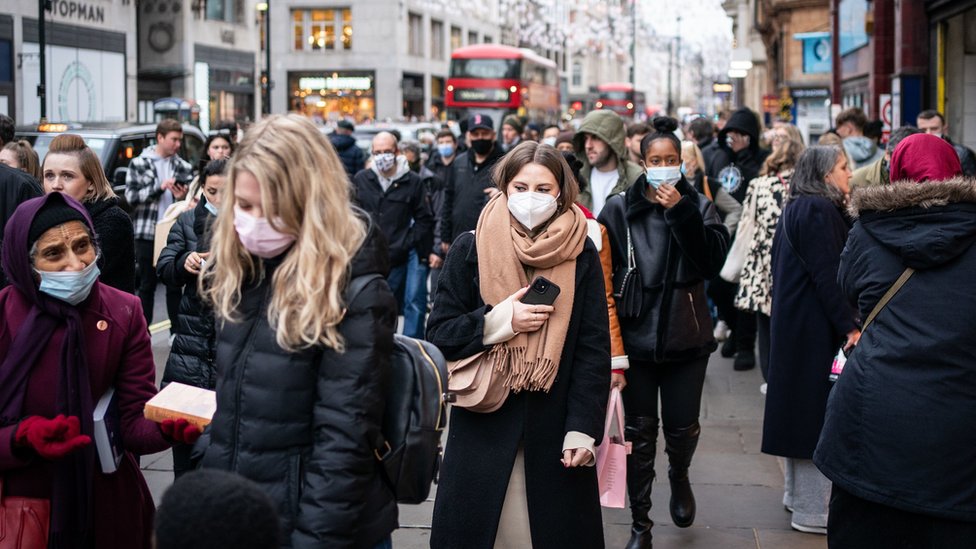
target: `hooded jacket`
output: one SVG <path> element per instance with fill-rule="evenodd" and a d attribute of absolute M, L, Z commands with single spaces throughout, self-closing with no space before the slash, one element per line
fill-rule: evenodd
<path fill-rule="evenodd" d="M 897 182 L 887 186 L 865 188 L 852 195 L 850 211 L 858 217 L 840 259 L 839 282 L 842 291 L 865 318 L 907 266 L 916 271 L 865 330 L 831 393 L 814 462 L 831 481 L 857 497 L 901 510 L 958 521 L 976 522 L 976 397 L 976 326 L 971 319 L 976 303 L 971 274 L 976 271 L 976 182 L 960 177 L 939 183 Z"/>
<path fill-rule="evenodd" d="M 361 170 L 365 168 L 365 159 L 363 153 L 356 144 L 356 140 L 350 135 L 332 133 L 329 137 L 330 141 L 337 153 L 350 180 Z"/>
<path fill-rule="evenodd" d="M 135 258 L 133 224 L 127 213 L 121 208 L 117 196 L 107 199 L 83 203 L 92 219 L 99 250 L 98 265 L 101 273 L 99 279 L 102 283 L 131 294 L 135 294 Z"/>
<path fill-rule="evenodd" d="M 628 154 L 625 144 L 626 132 L 623 120 L 615 112 L 608 110 L 596 110 L 587 114 L 573 139 L 574 148 L 577 156 L 583 164 L 580 172 L 585 182 L 590 181 L 592 172 L 594 168 L 589 162 L 585 153 L 585 134 L 591 134 L 608 144 L 617 161 L 618 180 L 607 197 L 609 197 L 626 190 L 644 174 L 642 168 L 628 160 Z M 587 182 L 586 187 L 581 186 L 578 201 L 588 209 L 592 209 L 593 205 L 591 190 Z"/>
<path fill-rule="evenodd" d="M 733 113 L 718 135 L 718 139 L 702 154 L 708 159 L 706 163 L 706 173 L 709 178 L 720 183 L 739 203 L 743 202 L 749 182 L 757 177 L 769 152 L 759 148 L 759 122 L 755 114 L 748 108 L 741 108 Z M 732 151 L 726 143 L 727 134 L 733 130 L 748 135 L 750 139 L 749 146 L 737 153 Z"/>
<path fill-rule="evenodd" d="M 880 159 L 884 156 L 884 150 L 878 148 L 874 141 L 869 138 L 862 136 L 851 136 L 843 139 L 843 145 L 845 150 L 854 163 L 851 167 L 852 170 L 865 166 L 867 166 Z"/>
<path fill-rule="evenodd" d="M 419 260 L 426 262 L 432 250 L 434 219 L 431 213 L 426 189 L 417 173 L 411 172 L 404 156 L 397 156 L 397 169 L 388 188 L 384 190 L 380 182 L 380 177 L 374 164 L 370 169 L 362 170 L 353 178 L 353 186 L 355 193 L 355 202 L 368 213 L 384 235 L 389 245 L 390 264 L 394 267 L 406 264 L 411 250 L 416 250 Z"/>

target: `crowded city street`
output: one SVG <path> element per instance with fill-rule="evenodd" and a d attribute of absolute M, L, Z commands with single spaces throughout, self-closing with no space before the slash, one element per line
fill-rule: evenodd
<path fill-rule="evenodd" d="M 976 100 L 976 0 L 0 0 L 0 549 L 976 549 Z"/>

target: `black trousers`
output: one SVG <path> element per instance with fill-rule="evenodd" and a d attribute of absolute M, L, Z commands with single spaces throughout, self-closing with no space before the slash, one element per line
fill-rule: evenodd
<path fill-rule="evenodd" d="M 759 364 L 764 381 L 768 381 L 769 363 L 769 359 L 771 344 L 771 324 L 770 317 L 762 313 L 755 313 L 756 317 L 757 333 L 759 356 Z"/>
<path fill-rule="evenodd" d="M 157 284 L 157 276 L 153 265 L 154 245 L 153 240 L 135 239 L 136 279 L 137 294 L 140 299 L 147 324 L 152 324 L 154 305 L 155 292 Z"/>
<path fill-rule="evenodd" d="M 976 546 L 976 523 L 956 521 L 908 512 L 865 500 L 853 495 L 834 484 L 831 492 L 828 521 L 828 548 L 833 549 L 970 549 Z"/>
<path fill-rule="evenodd" d="M 630 358 L 630 368 L 625 372 L 627 384 L 622 393 L 625 414 L 629 416 L 660 417 L 664 429 L 675 429 L 687 427 L 699 420 L 702 392 L 708 360 L 708 356 L 689 361 L 661 364 Z M 657 407 L 660 393 L 660 416 Z"/>
<path fill-rule="evenodd" d="M 710 281 L 706 292 L 718 309 L 719 317 L 726 322 L 731 329 L 736 351 L 753 350 L 756 342 L 756 319 L 754 313 L 741 310 L 735 307 L 734 302 L 738 288 L 737 284 L 730 283 L 718 277 Z"/>

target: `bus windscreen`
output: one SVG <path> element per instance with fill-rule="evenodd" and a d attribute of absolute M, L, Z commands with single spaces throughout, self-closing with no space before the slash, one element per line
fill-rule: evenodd
<path fill-rule="evenodd" d="M 450 74 L 451 78 L 492 79 L 520 79 L 520 61 L 516 59 L 481 59 L 455 59 L 451 61 Z"/>

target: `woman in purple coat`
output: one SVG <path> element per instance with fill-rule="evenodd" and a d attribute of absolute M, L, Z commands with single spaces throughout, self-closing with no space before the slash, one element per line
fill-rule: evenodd
<path fill-rule="evenodd" d="M 138 299 L 98 282 L 97 254 L 92 222 L 84 207 L 68 196 L 57 192 L 21 203 L 5 227 L 1 265 L 12 285 L 0 291 L 0 472 L 3 496 L 50 500 L 49 542 L 36 548 L 149 548 L 154 508 L 150 494 L 134 456 L 162 451 L 175 441 L 189 442 L 200 434 L 182 420 L 157 424 L 143 418 L 144 403 L 156 393 L 154 379 L 155 370 L 148 331 Z M 116 392 L 123 457 L 115 473 L 103 474 L 92 439 L 94 405 L 113 386 Z"/>

